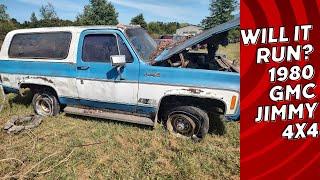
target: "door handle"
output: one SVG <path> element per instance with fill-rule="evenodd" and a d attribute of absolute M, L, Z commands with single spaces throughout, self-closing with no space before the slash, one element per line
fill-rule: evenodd
<path fill-rule="evenodd" d="M 80 66 L 76 68 L 79 70 L 88 70 L 89 68 L 89 66 Z"/>

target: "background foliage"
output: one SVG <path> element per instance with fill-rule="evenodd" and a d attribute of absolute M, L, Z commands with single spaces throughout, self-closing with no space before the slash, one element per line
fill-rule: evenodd
<path fill-rule="evenodd" d="M 15 136 L 9 136 L 4 133 L 0 133 L 0 160 L 13 158 L 20 161 L 1 161 L 0 166 L 0 179 L 10 176 L 14 179 L 24 178 L 55 179 L 108 179 L 112 178 L 119 179 L 141 179 L 148 175 L 150 179 L 240 179 L 240 145 L 239 135 L 240 127 L 238 122 L 225 123 L 227 134 L 222 136 L 214 134 L 208 135 L 205 140 L 200 143 L 195 143 L 189 140 L 179 139 L 171 136 L 160 125 L 153 130 L 146 127 L 118 122 L 105 121 L 89 118 L 60 115 L 60 116 L 45 119 L 39 127 L 31 131 L 26 131 Z M 4 5 L 0 5 L 0 43 L 8 32 L 14 29 L 59 26 L 89 25 L 93 24 L 114 25 L 118 24 L 118 14 L 112 4 L 105 0 L 91 0 L 75 21 L 60 19 L 53 6 L 49 4 L 42 6 L 38 13 L 32 12 L 29 20 L 21 23 L 9 16 Z M 27 115 L 33 113 L 30 105 L 30 98 L 24 99 L 10 93 L 7 107 L 0 114 L 0 124 L 2 125 L 15 115 Z M 155 38 L 165 34 L 174 34 L 177 28 L 186 26 L 189 24 L 178 22 L 145 22 L 142 13 L 132 19 L 132 24 L 138 24 L 147 29 Z M 239 45 L 220 49 L 229 54 L 239 49 Z"/>
<path fill-rule="evenodd" d="M 21 23 L 15 19 L 10 17 L 6 10 L 6 6 L 0 3 L 0 44 L 8 32 L 14 29 L 27 28 L 50 27 L 68 26 L 89 25 L 116 25 L 119 23 L 118 18 L 118 13 L 112 3 L 106 0 L 90 0 L 88 5 L 85 6 L 82 13 L 78 15 L 75 21 L 65 20 L 61 19 L 56 12 L 54 6 L 49 3 L 42 6 L 39 10 L 39 18 L 34 11 L 32 13 L 29 20 Z M 209 8 L 210 12 L 210 16 L 206 17 L 202 21 L 200 26 L 206 29 L 210 28 L 227 21 L 233 18 L 232 11 L 233 13 L 238 5 L 236 0 L 212 0 Z M 154 21 L 147 23 L 144 18 L 143 14 L 139 14 L 131 19 L 131 24 L 138 25 L 148 30 L 148 31 L 154 38 L 158 38 L 162 35 L 175 34 L 177 29 L 189 25 L 188 23 L 174 22 L 164 22 Z M 233 41 L 238 41 L 240 36 L 239 29 L 237 29 L 230 31 L 229 38 Z"/>

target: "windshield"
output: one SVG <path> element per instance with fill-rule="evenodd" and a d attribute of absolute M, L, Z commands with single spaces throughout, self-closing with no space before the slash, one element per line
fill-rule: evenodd
<path fill-rule="evenodd" d="M 128 29 L 127 28 L 126 33 L 130 41 L 134 47 L 137 51 L 141 58 L 143 58 L 144 61 L 150 61 L 151 56 L 156 49 L 157 48 L 157 44 L 145 30 L 141 28 L 135 28 L 133 29 Z"/>

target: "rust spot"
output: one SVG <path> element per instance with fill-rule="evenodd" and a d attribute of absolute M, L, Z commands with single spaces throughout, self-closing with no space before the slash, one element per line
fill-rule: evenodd
<path fill-rule="evenodd" d="M 9 78 L 7 77 L 2 77 L 3 81 L 6 82 L 4 81 L 9 82 L 10 82 Z"/>
<path fill-rule="evenodd" d="M 27 76 L 26 79 L 40 79 L 49 83 L 53 84 L 54 82 L 51 80 L 44 77 L 33 77 Z"/>
<path fill-rule="evenodd" d="M 190 89 L 182 89 L 188 91 L 194 94 L 199 94 L 205 91 L 202 90 L 200 89 L 188 88 Z"/>
<path fill-rule="evenodd" d="M 37 78 L 50 83 L 53 84 L 53 81 L 49 79 L 43 77 L 39 77 Z"/>

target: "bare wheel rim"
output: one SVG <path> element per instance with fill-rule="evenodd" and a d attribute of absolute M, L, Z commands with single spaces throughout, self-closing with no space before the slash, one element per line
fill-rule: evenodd
<path fill-rule="evenodd" d="M 177 114 L 171 114 L 168 119 L 167 124 L 167 129 L 168 129 L 170 133 L 174 134 L 175 136 L 182 137 L 191 137 L 193 136 L 195 132 L 196 126 L 192 118 L 184 114 L 180 113 L 175 113 Z"/>
<path fill-rule="evenodd" d="M 51 97 L 45 94 L 43 95 L 41 95 L 37 97 L 35 105 L 35 109 L 38 114 L 42 116 L 49 116 L 53 114 L 53 102 L 52 98 L 49 98 Z"/>

